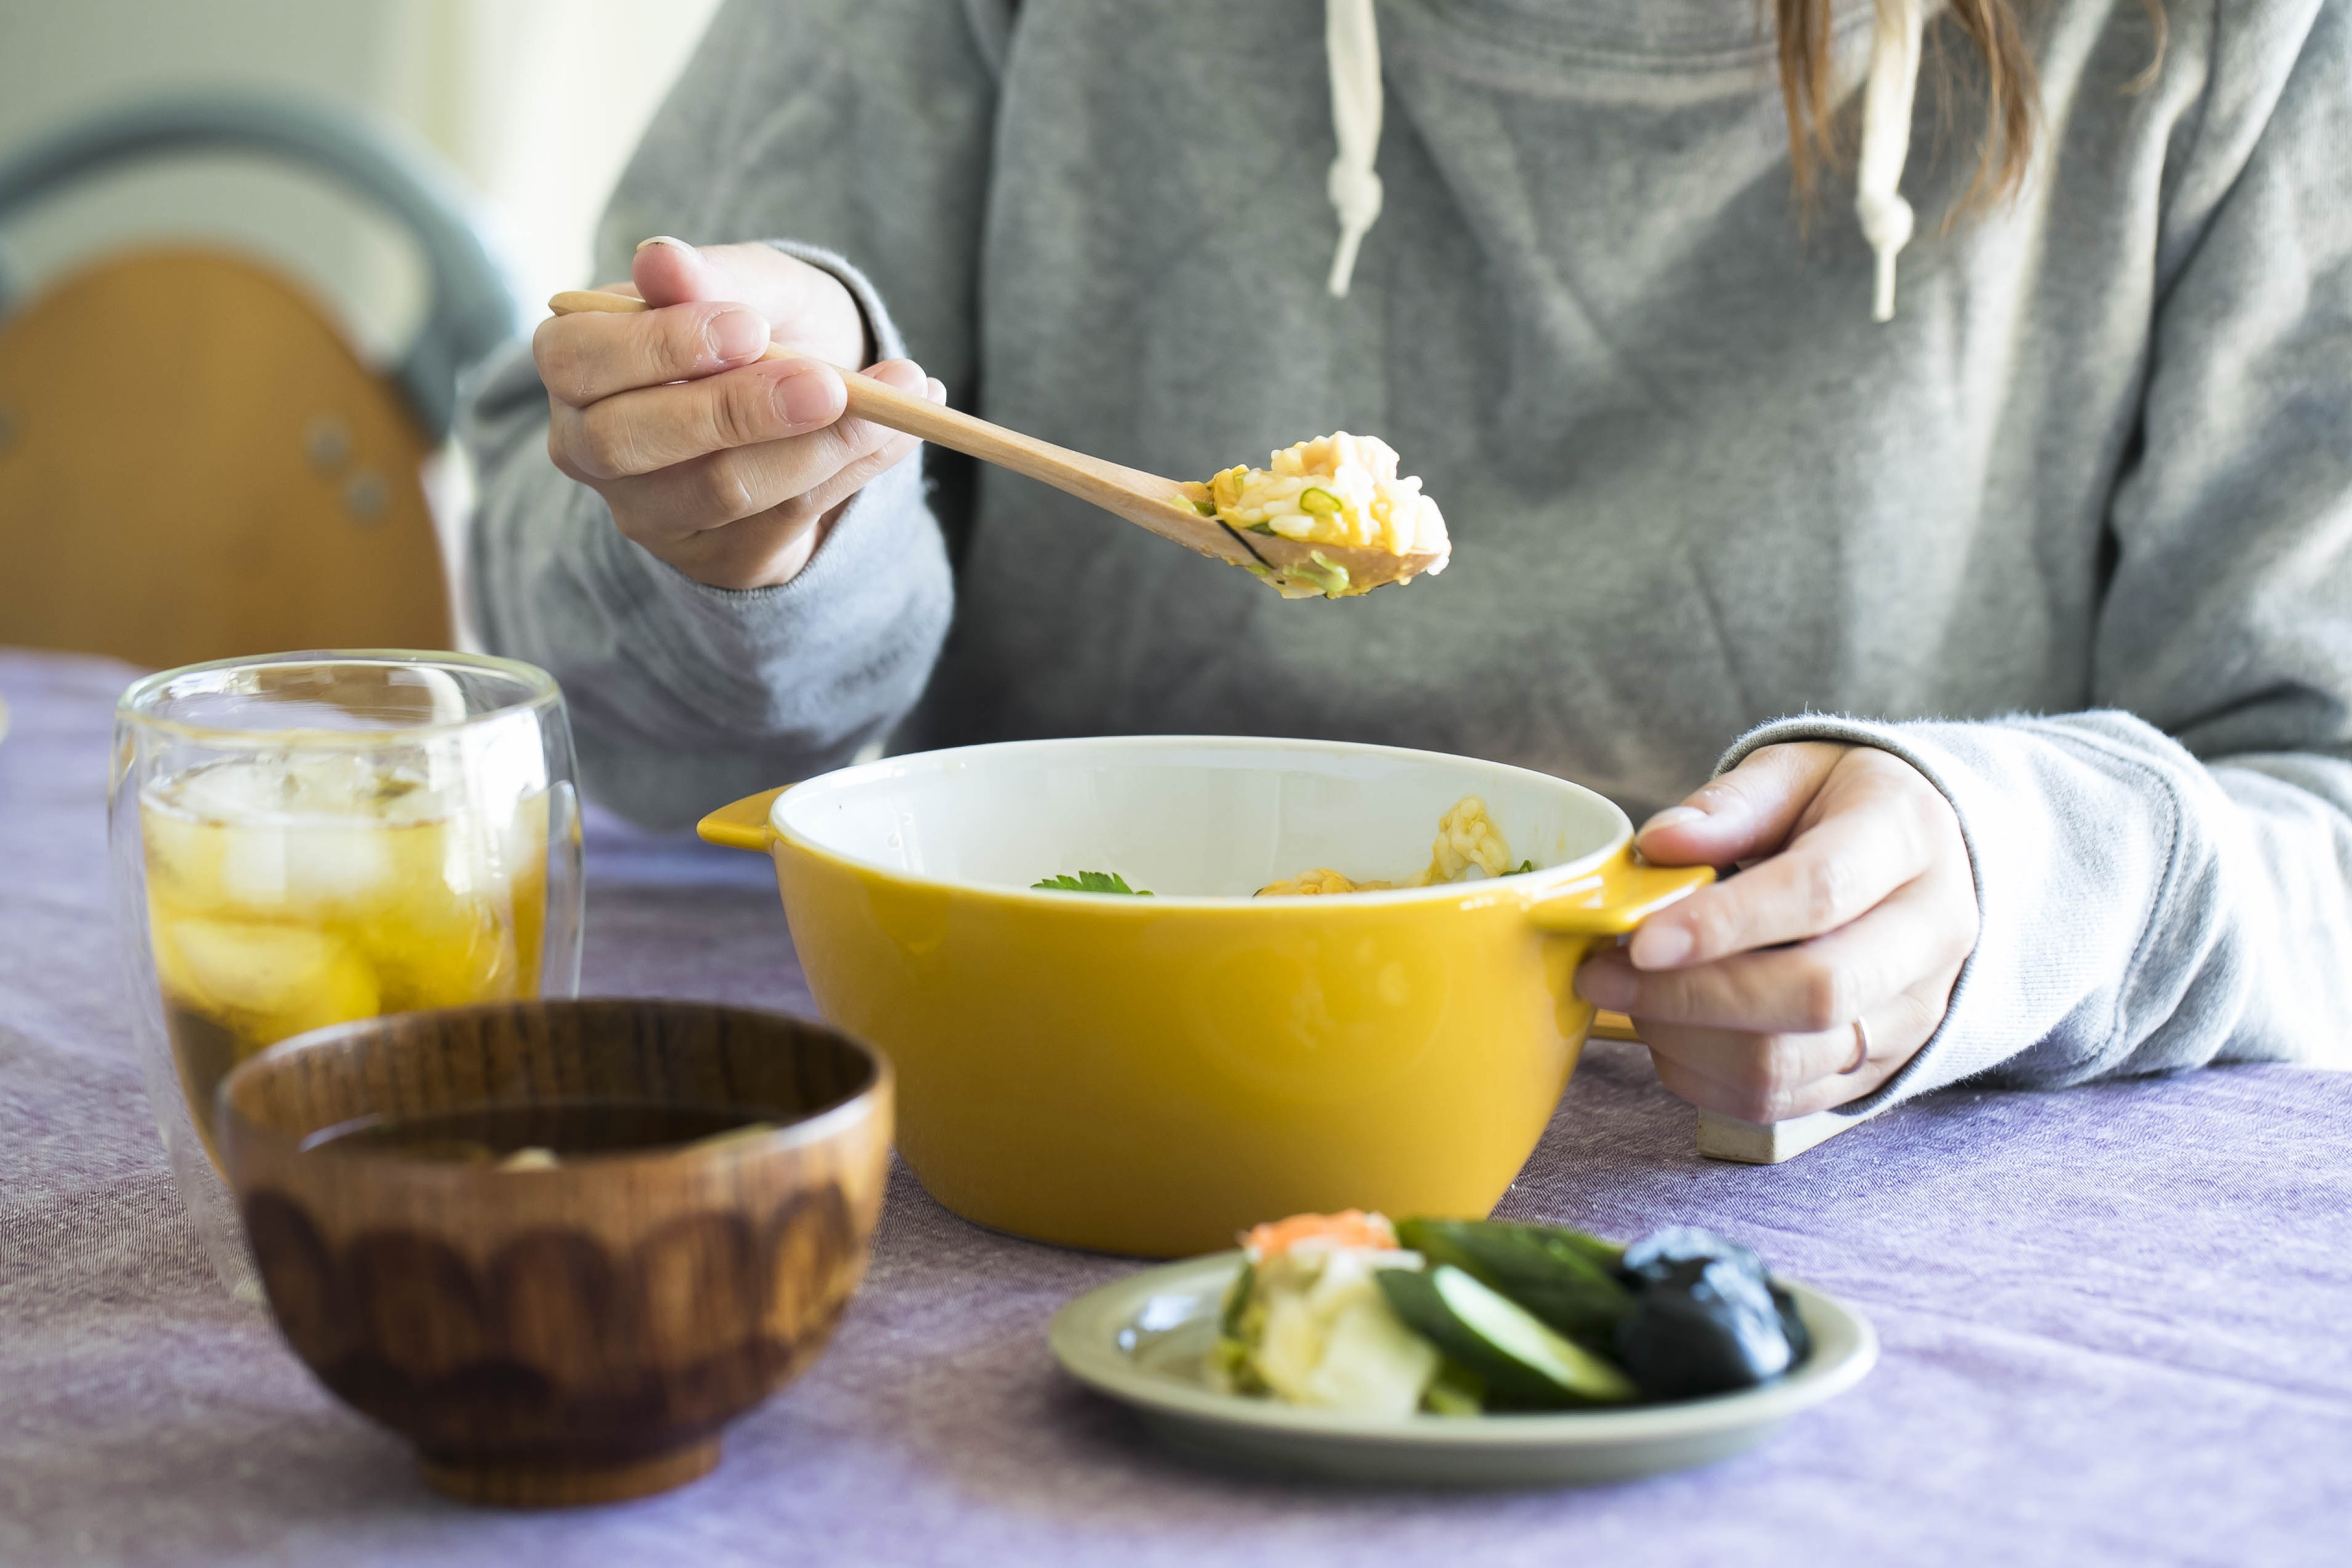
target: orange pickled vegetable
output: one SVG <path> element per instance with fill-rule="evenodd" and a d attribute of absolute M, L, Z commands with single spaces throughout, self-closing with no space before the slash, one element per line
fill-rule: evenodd
<path fill-rule="evenodd" d="M 1253 1260 L 1262 1261 L 1282 1255 L 1304 1240 L 1319 1239 L 1342 1247 L 1393 1250 L 1398 1246 L 1392 1226 L 1385 1216 L 1354 1208 L 1333 1214 L 1301 1214 L 1255 1226 L 1240 1238 Z"/>

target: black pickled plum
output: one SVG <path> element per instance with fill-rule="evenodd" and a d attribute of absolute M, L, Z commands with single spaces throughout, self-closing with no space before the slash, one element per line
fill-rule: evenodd
<path fill-rule="evenodd" d="M 1771 1295 L 1790 1349 L 1790 1364 L 1791 1368 L 1806 1360 L 1811 1350 L 1811 1332 L 1801 1316 L 1794 1296 L 1775 1283 L 1771 1288 Z"/>
<path fill-rule="evenodd" d="M 1638 1289 L 1644 1279 L 1663 1279 L 1670 1265 L 1696 1259 L 1718 1259 L 1727 1261 L 1751 1277 L 1759 1289 L 1769 1289 L 1769 1279 L 1759 1256 L 1749 1248 L 1697 1226 L 1675 1226 L 1660 1228 L 1627 1247 L 1618 1265 Z"/>
<path fill-rule="evenodd" d="M 1754 1386 L 1784 1373 L 1798 1359 L 1776 1293 L 1754 1252 L 1695 1227 L 1678 1226 L 1662 1230 L 1628 1247 L 1622 1266 L 1635 1294 L 1631 1309 L 1617 1325 L 1614 1342 L 1618 1358 L 1647 1396 L 1657 1399 L 1690 1398 Z"/>

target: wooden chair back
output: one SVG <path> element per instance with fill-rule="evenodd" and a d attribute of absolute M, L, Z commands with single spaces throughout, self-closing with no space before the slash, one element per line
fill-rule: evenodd
<path fill-rule="evenodd" d="M 110 654 L 149 668 L 304 647 L 446 647 L 453 636 L 447 582 L 420 471 L 432 447 L 394 383 L 363 365 L 317 304 L 266 267 L 236 257 L 189 248 L 119 254 L 72 276 L 0 323 L 0 643 Z"/>

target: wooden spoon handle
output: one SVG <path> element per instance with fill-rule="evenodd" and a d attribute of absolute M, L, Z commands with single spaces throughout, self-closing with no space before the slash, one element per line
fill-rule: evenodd
<path fill-rule="evenodd" d="M 1032 478 L 1160 531 L 1166 531 L 1135 512 L 1139 502 L 1171 504 L 1191 510 L 1183 489 L 1174 481 L 1055 446 L 898 389 L 865 374 L 837 366 L 847 392 L 847 413 Z M 554 314 L 643 312 L 649 308 L 642 299 L 597 290 L 577 290 L 556 293 L 548 302 Z M 771 343 L 761 359 L 812 358 Z M 1189 544 L 1194 542 L 1177 533 L 1167 534 Z"/>

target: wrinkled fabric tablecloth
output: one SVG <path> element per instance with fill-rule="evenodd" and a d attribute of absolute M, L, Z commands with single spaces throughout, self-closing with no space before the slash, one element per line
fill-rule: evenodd
<path fill-rule="evenodd" d="M 896 1173 L 868 1281 L 817 1367 L 730 1431 L 721 1468 L 687 1489 L 632 1504 L 553 1514 L 478 1511 L 425 1491 L 400 1442 L 333 1402 L 279 1342 L 268 1319 L 216 1285 L 179 1209 L 139 1079 L 106 889 L 103 801 L 110 705 L 131 672 L 102 660 L 0 651 L 14 730 L 0 744 L 0 1563 L 691 1564 L 1427 1563 L 1558 1564 L 2330 1563 L 2352 1563 L 2352 1076 L 2255 1067 L 2035 1095 L 1952 1090 L 1905 1106 L 1781 1167 L 1715 1165 L 1695 1155 L 1692 1112 L 1660 1089 L 1637 1047 L 1594 1045 L 1503 1211 L 1625 1236 L 1673 1219 L 1717 1227 L 1868 1313 L 1885 1342 L 1878 1371 L 1753 1454 L 1700 1470 L 1578 1491 L 1381 1494 L 1228 1478 L 1163 1458 L 1128 1415 L 1064 1379 L 1044 1342 L 1056 1305 L 1138 1265 L 1019 1242 L 959 1222 Z M 765 864 L 597 822 L 590 832 L 586 990 L 688 995 L 811 1011 Z"/>

